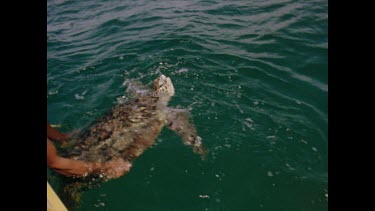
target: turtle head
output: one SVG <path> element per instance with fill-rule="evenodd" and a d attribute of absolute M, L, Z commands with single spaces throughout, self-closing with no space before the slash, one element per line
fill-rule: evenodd
<path fill-rule="evenodd" d="M 164 95 L 169 96 L 173 96 L 175 92 L 174 87 L 172 83 L 170 78 L 165 76 L 166 75 L 161 75 L 161 76 L 154 80 L 153 84 L 154 86 L 154 90 L 153 95 L 156 96 Z"/>

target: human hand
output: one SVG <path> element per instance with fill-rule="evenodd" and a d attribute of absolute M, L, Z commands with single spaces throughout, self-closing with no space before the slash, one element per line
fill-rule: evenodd
<path fill-rule="evenodd" d="M 80 141 L 76 139 L 71 139 L 67 141 L 63 141 L 60 145 L 61 148 L 69 148 L 74 146 Z"/>
<path fill-rule="evenodd" d="M 61 141 L 61 145 L 59 145 L 63 148 L 68 148 L 73 146 L 77 144 L 79 140 L 75 138 L 79 135 L 79 133 L 82 131 L 79 129 L 68 133 L 62 134 Z"/>
<path fill-rule="evenodd" d="M 75 137 L 79 135 L 80 132 L 81 134 L 81 129 L 78 129 L 71 132 L 63 134 L 65 135 L 65 139 L 72 139 L 77 138 Z"/>
<path fill-rule="evenodd" d="M 118 159 L 109 161 L 103 164 L 101 169 L 101 173 L 106 177 L 109 179 L 118 178 L 125 174 L 127 172 L 129 172 L 132 165 L 129 161 L 124 161 L 124 160 L 120 158 Z"/>

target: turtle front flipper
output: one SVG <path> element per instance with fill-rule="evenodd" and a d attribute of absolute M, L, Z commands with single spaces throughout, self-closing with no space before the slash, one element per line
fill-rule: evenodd
<path fill-rule="evenodd" d="M 168 108 L 167 113 L 167 127 L 175 132 L 182 137 L 183 141 L 184 144 L 192 147 L 194 152 L 202 156 L 202 159 L 204 159 L 206 154 L 207 154 L 207 151 L 203 145 L 201 140 L 203 140 L 197 134 L 197 132 L 195 126 L 189 121 L 189 117 L 190 115 L 188 111 L 184 109 L 178 109 Z"/>

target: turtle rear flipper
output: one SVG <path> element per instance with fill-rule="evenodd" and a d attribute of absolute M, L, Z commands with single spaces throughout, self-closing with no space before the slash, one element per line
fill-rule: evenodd
<path fill-rule="evenodd" d="M 60 188 L 59 193 L 59 195 L 67 208 L 70 210 L 73 210 L 79 207 L 80 207 L 81 197 L 84 192 L 90 189 L 96 188 L 96 187 L 100 186 L 100 184 L 107 180 L 105 177 L 99 177 L 95 175 L 91 176 L 81 178 L 77 178 L 63 177 L 63 184 Z"/>
<path fill-rule="evenodd" d="M 194 152 L 202 156 L 202 159 L 204 159 L 207 152 L 201 141 L 202 139 L 197 134 L 197 132 L 195 126 L 189 121 L 189 117 L 190 115 L 188 111 L 184 109 L 180 109 L 168 108 L 167 113 L 167 127 L 175 132 L 182 137 L 183 142 L 184 144 L 192 147 Z"/>

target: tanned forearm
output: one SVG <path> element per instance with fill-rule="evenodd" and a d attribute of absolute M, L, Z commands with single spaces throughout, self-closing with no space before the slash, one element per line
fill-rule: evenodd
<path fill-rule="evenodd" d="M 74 176 L 79 177 L 86 176 L 90 174 L 97 174 L 101 172 L 102 164 L 97 162 L 87 162 L 76 160 L 69 159 L 61 157 L 57 154 L 57 151 L 55 147 L 51 141 L 47 138 L 47 165 L 53 170 L 61 174 L 68 176 Z"/>

